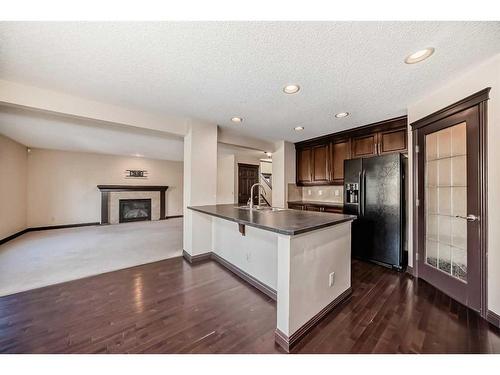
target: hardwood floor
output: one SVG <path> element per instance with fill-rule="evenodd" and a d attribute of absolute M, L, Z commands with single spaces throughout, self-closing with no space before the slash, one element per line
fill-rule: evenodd
<path fill-rule="evenodd" d="M 47 287 L 0 298 L 0 353 L 282 353 L 281 349 L 274 344 L 274 332 L 276 321 L 275 302 L 212 261 L 192 266 L 179 257 L 167 260 Z M 334 312 L 330 314 L 294 348 L 293 353 L 500 353 L 500 331 L 480 318 L 473 312 L 455 302 L 425 282 L 412 280 L 408 275 L 359 261 L 353 261 L 353 296 Z"/>

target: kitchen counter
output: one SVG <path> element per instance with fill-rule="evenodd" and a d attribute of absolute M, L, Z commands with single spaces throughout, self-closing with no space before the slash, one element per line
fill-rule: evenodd
<path fill-rule="evenodd" d="M 351 294 L 351 224 L 356 216 L 333 213 L 286 209 L 262 211 L 243 209 L 233 204 L 221 205 L 189 206 L 184 219 L 185 230 L 192 230 L 196 235 L 192 241 L 185 241 L 183 254 L 188 262 L 195 262 L 199 259 L 213 259 L 271 298 L 276 300 L 276 321 L 275 342 L 288 351 L 326 314 Z"/>
<path fill-rule="evenodd" d="M 187 208 L 192 210 L 238 223 L 281 234 L 288 235 L 296 235 L 340 224 L 357 218 L 351 215 L 325 213 L 295 210 L 265 211 L 251 211 L 247 209 L 241 209 L 236 205 L 228 204 L 222 205 L 195 206 Z"/>

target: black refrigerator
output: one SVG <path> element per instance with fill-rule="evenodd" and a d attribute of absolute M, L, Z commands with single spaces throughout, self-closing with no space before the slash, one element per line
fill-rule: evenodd
<path fill-rule="evenodd" d="M 406 219 L 405 199 L 407 189 L 405 175 L 407 160 L 406 155 L 394 153 L 382 156 L 345 160 L 344 165 L 344 213 L 358 216 L 352 223 L 352 253 L 353 257 L 374 262 L 386 266 L 401 270 L 405 268 L 407 263 L 406 234 Z"/>

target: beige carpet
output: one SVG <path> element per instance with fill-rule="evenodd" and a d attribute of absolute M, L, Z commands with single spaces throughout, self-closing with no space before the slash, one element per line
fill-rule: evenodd
<path fill-rule="evenodd" d="M 182 255 L 182 217 L 160 221 L 141 222 L 102 226 L 97 226 L 30 232 L 0 246 L 0 296 L 6 295 L 116 270 Z"/>

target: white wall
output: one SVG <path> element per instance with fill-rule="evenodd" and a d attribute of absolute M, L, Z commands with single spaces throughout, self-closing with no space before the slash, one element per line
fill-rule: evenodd
<path fill-rule="evenodd" d="M 179 162 L 88 153 L 73 152 L 39 149 L 33 148 L 28 157 L 28 184 L 27 195 L 28 199 L 27 222 L 28 227 L 94 222 L 100 222 L 101 194 L 96 186 L 100 184 L 161 185 L 169 185 L 166 195 L 166 216 L 182 215 L 183 185 L 183 163 Z M 148 171 L 148 179 L 125 179 L 125 169 L 143 169 Z"/>
<path fill-rule="evenodd" d="M 271 206 L 273 205 L 272 200 L 272 189 L 267 183 L 262 174 L 265 173 L 270 173 L 272 176 L 272 162 L 266 162 L 262 161 L 260 162 L 259 177 L 259 181 L 262 185 L 264 187 L 263 190 L 265 194 L 264 195 L 267 201 Z"/>
<path fill-rule="evenodd" d="M 277 309 L 277 328 L 289 337 L 321 310 L 351 287 L 351 222 L 344 223 L 295 236 L 278 235 L 278 250 Z M 333 286 L 329 286 L 329 277 L 331 273 L 335 273 Z"/>
<path fill-rule="evenodd" d="M 0 239 L 5 238 L 26 228 L 27 222 L 27 194 L 26 190 L 27 184 L 27 151 L 26 147 L 6 137 L 0 135 L 0 208 Z"/>
<path fill-rule="evenodd" d="M 272 174 L 272 162 L 262 161 L 260 163 L 260 169 L 261 173 L 268 173 Z"/>
<path fill-rule="evenodd" d="M 251 151 L 234 147 L 228 147 L 218 142 L 217 159 L 217 203 L 222 204 L 237 203 L 238 199 L 238 163 L 248 164 L 260 166 L 260 160 L 259 151 Z"/>
<path fill-rule="evenodd" d="M 487 128 L 488 148 L 488 268 L 488 309 L 500 315 L 500 232 L 497 227 L 500 222 L 500 173 L 498 173 L 498 166 L 500 162 L 500 147 L 498 147 L 500 139 L 500 54 L 495 57 L 479 65 L 450 81 L 436 90 L 429 93 L 418 101 L 408 105 L 408 121 L 411 123 L 487 87 L 491 87 L 490 98 L 488 105 L 488 124 Z M 412 171 L 412 139 L 410 133 L 409 140 L 409 170 Z M 411 231 L 410 230 L 409 243 L 409 261 L 411 266 L 413 251 Z M 413 192 L 410 191 L 409 201 L 413 202 Z M 410 228 L 412 228 L 412 212 L 410 212 Z M 411 175 L 410 173 L 410 186 L 412 186 Z"/>
<path fill-rule="evenodd" d="M 275 143 L 275 150 L 273 154 L 272 172 L 273 178 L 273 187 L 272 198 L 273 206 L 285 208 L 287 207 L 288 195 L 288 183 L 295 183 L 295 147 L 293 143 L 282 141 Z"/>
<path fill-rule="evenodd" d="M 188 124 L 188 132 L 184 139 L 184 197 L 183 248 L 189 255 L 197 255 L 211 251 L 212 245 L 212 222 L 210 216 L 187 209 L 188 206 L 209 205 L 216 204 L 217 194 L 217 128 L 215 124 L 193 121 Z"/>
<path fill-rule="evenodd" d="M 244 237 L 238 230 L 238 224 L 234 222 L 223 219 L 212 217 L 213 225 L 213 242 L 212 251 L 229 262 L 251 275 L 264 284 L 276 291 L 277 285 L 277 251 L 278 235 L 273 232 L 259 229 L 249 226 L 245 227 L 246 232 Z"/>
<path fill-rule="evenodd" d="M 237 198 L 236 187 L 237 176 L 236 172 L 235 163 L 235 156 L 232 154 L 227 154 L 219 152 L 217 162 L 217 204 L 230 204 L 235 203 Z"/>

